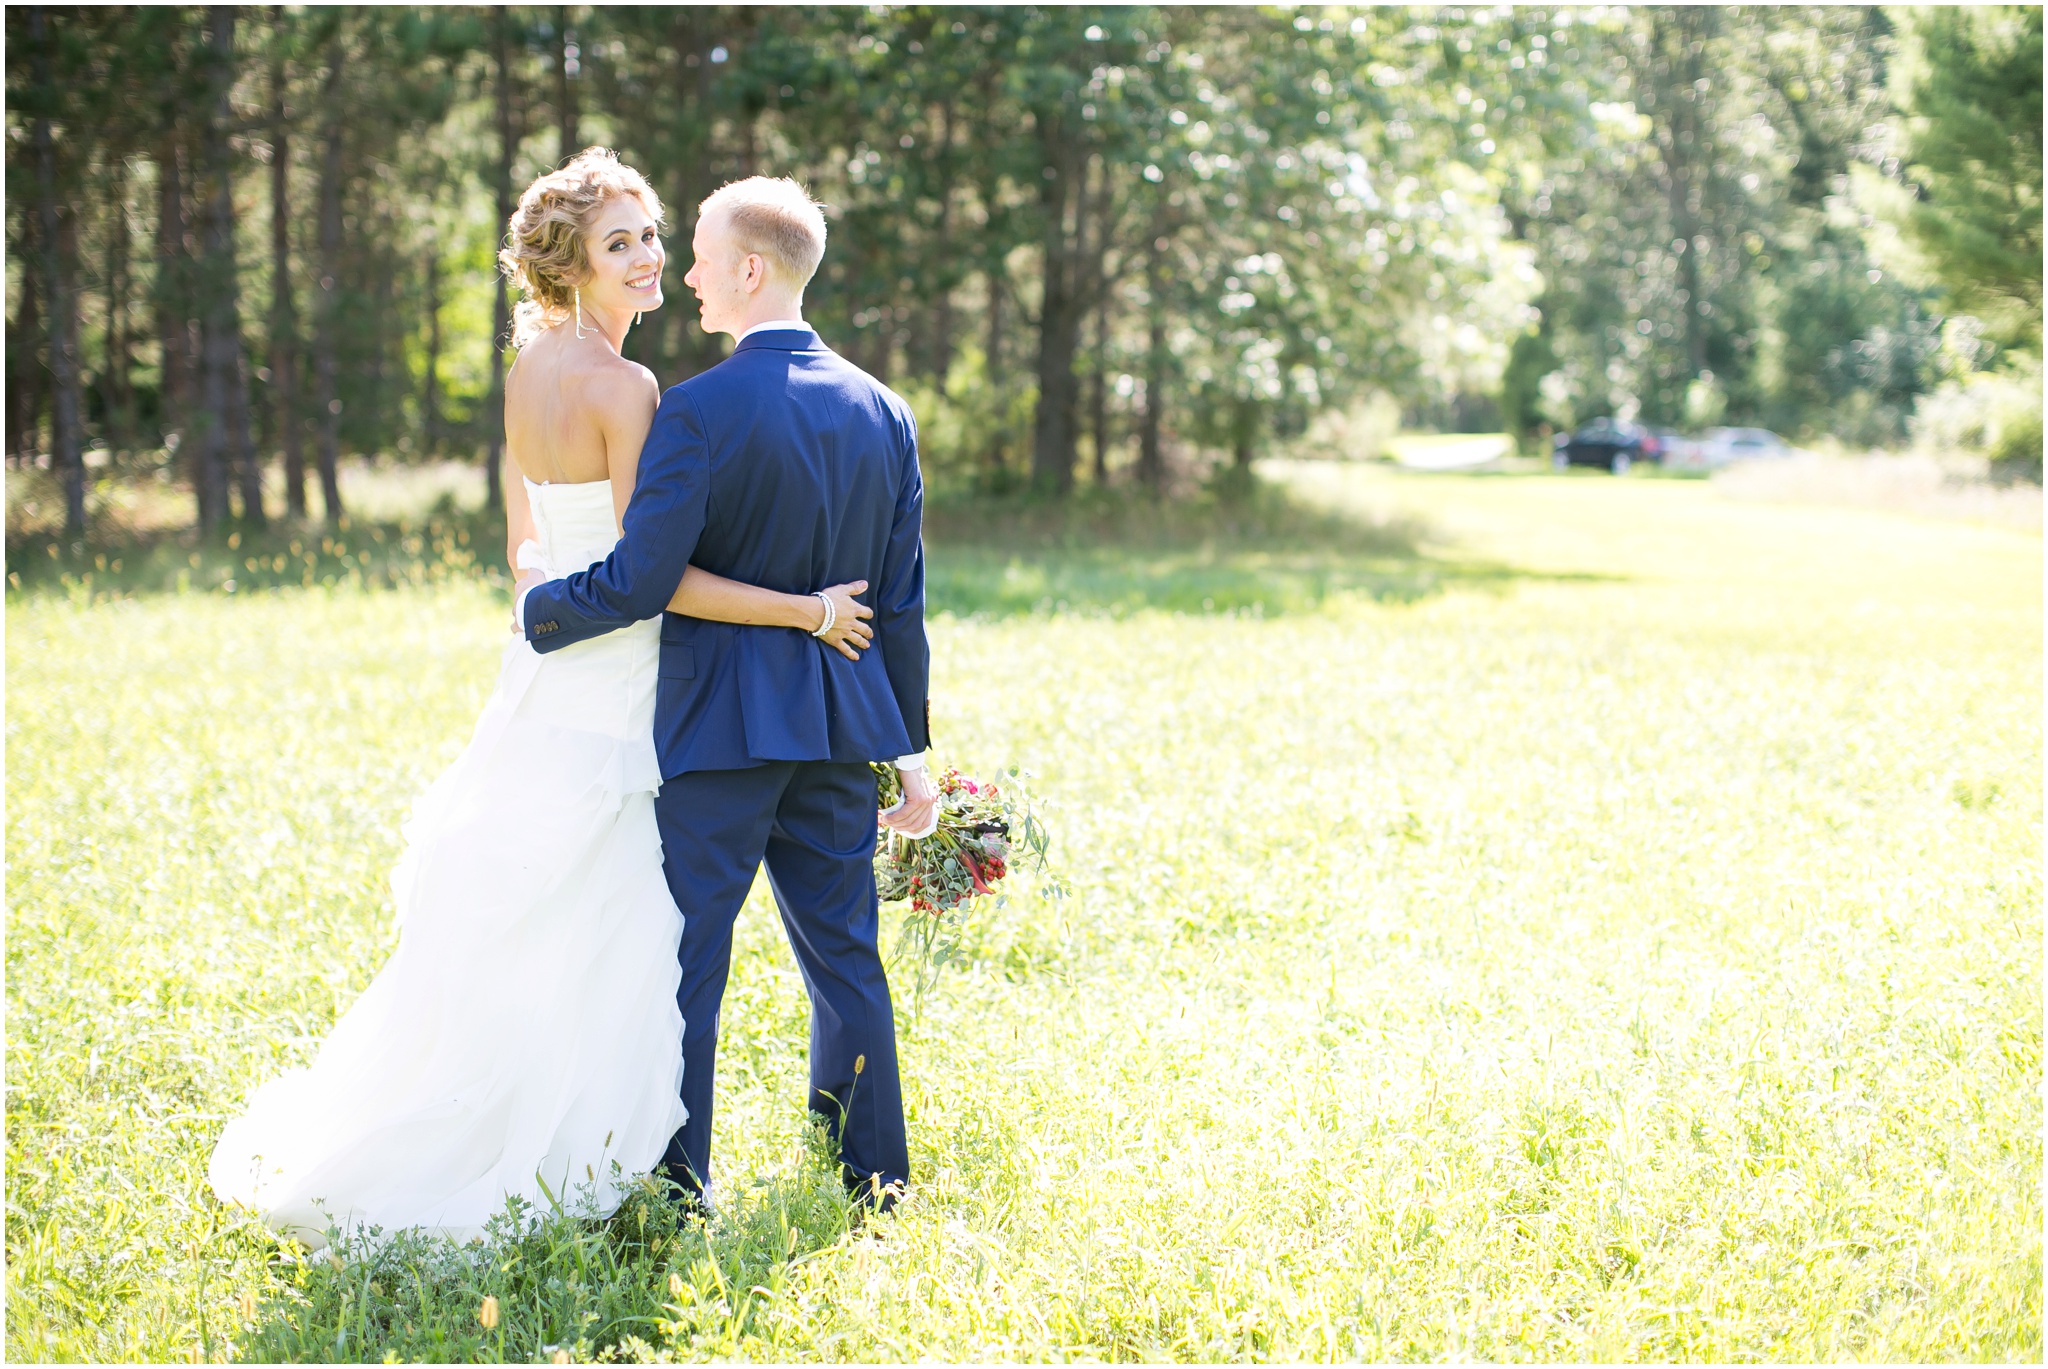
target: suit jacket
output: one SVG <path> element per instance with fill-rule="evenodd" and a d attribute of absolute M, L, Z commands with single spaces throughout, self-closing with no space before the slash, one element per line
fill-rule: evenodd
<path fill-rule="evenodd" d="M 661 613 L 663 617 L 654 733 L 663 777 L 785 760 L 879 761 L 926 749 L 929 652 L 923 625 L 922 487 L 913 414 L 900 398 L 802 329 L 759 332 L 741 341 L 732 357 L 664 393 L 645 444 L 619 542 L 604 562 L 529 591 L 524 606 L 527 639 L 545 653 Z M 753 585 L 801 594 L 857 579 L 868 580 L 875 643 L 853 662 L 798 629 L 718 624 L 664 611 L 689 564 Z"/>

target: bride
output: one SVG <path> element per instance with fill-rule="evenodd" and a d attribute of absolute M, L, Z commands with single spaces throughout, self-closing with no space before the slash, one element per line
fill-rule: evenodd
<path fill-rule="evenodd" d="M 513 1197 L 605 1216 L 618 1204 L 627 1178 L 653 1168 L 684 1118 L 677 950 L 683 922 L 665 881 L 652 799 L 661 782 L 652 740 L 660 619 L 539 656 L 522 638 L 506 645 L 499 677 L 467 748 L 418 801 L 393 878 L 399 938 L 389 961 L 332 1030 L 311 1066 L 265 1083 L 219 1137 L 209 1168 L 215 1194 L 257 1210 L 272 1229 L 319 1249 L 327 1228 L 423 1228 L 468 1240 Z M 662 305 L 661 205 L 643 177 L 596 147 L 534 182 L 521 197 L 500 263 L 522 289 L 505 404 L 508 506 L 508 556 L 514 566 L 564 574 L 605 558 L 616 539 L 660 393 L 652 374 L 619 353 L 636 316 Z M 852 658 L 871 641 L 858 581 L 814 595 L 780 594 L 689 568 L 668 609 L 700 619 L 803 629 Z"/>

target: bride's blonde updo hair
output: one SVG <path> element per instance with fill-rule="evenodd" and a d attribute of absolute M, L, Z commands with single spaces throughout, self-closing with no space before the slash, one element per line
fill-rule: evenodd
<path fill-rule="evenodd" d="M 640 173 L 620 162 L 612 149 L 594 146 L 580 153 L 558 169 L 542 175 L 526 188 L 512 217 L 498 261 L 503 272 L 525 296 L 515 308 L 512 344 L 520 348 L 540 333 L 572 317 L 576 288 L 590 275 L 583 237 L 594 217 L 609 200 L 625 194 L 638 197 L 659 224 L 664 213 L 658 197 Z"/>

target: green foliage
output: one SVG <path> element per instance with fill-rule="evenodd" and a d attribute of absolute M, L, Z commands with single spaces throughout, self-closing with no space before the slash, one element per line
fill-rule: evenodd
<path fill-rule="evenodd" d="M 1867 129 L 1886 113 L 1882 66 L 1887 27 L 1873 11 L 1849 9 L 1732 10 L 1707 7 L 1559 14 L 1524 68 L 1484 71 L 1474 79 L 1489 100 L 1536 115 L 1503 139 L 1512 155 L 1500 176 L 1502 203 L 1535 254 L 1543 282 L 1540 327 L 1521 335 L 1502 382 L 1508 422 L 1519 433 L 1572 426 L 1603 413 L 1688 426 L 1688 398 L 1702 382 L 1726 397 L 1725 419 L 1878 444 L 1902 439 L 1915 397 L 1937 379 L 1931 362 L 1938 328 L 1917 292 L 1877 266 L 1844 193 L 1851 170 L 1869 155 Z"/>
<path fill-rule="evenodd" d="M 918 423 L 920 466 L 929 496 L 940 499 L 977 494 L 1005 495 L 1019 491 L 1025 486 L 1035 389 L 1027 385 L 1007 384 L 987 374 L 985 351 L 969 343 L 954 361 L 942 387 L 916 375 L 899 380 L 894 387 L 910 405 Z"/>
<path fill-rule="evenodd" d="M 1951 375 L 1923 404 L 1916 426 L 1923 437 L 1983 452 L 1998 478 L 2039 481 L 2042 461 L 2040 374 L 2042 251 L 2042 16 L 2039 7 L 1988 6 L 1900 10 L 1900 53 L 1891 78 L 1901 118 L 1885 168 L 1896 181 L 1865 172 L 1860 195 L 1899 233 L 1890 255 L 1898 265 L 1938 291 L 1972 325 L 1967 353 L 1943 358 Z"/>
<path fill-rule="evenodd" d="M 674 1238 L 652 1199 L 599 1226 L 558 1219 L 474 1252 L 405 1243 L 301 1263 L 204 1194 L 207 1148 L 251 1086 L 306 1056 L 389 950 L 388 872 L 406 806 L 468 736 L 504 638 L 504 596 L 474 582 L 106 600 L 33 589 L 8 596 L 8 1359 L 500 1358 L 935 1359 L 2038 1360 L 2041 1354 L 2040 540 L 1892 515 L 1733 503 L 1699 482 L 1431 477 L 1325 463 L 1285 473 L 1310 515 L 1257 495 L 1242 511 L 1204 504 L 1013 512 L 1047 567 L 1128 534 L 1134 563 L 1239 531 L 1232 555 L 1417 545 L 1519 571 L 1483 593 L 1453 581 L 1387 600 L 1345 591 L 1250 612 L 991 612 L 934 622 L 936 726 L 950 759 L 981 774 L 1016 761 L 1039 775 L 1072 896 L 974 922 L 955 966 L 901 1033 L 915 1192 L 900 1212 L 854 1229 L 803 1110 L 807 1001 L 764 888 L 740 917 L 719 1070 L 720 1217 Z M 938 543 L 934 575 L 962 579 L 957 544 Z M 484 1295 L 499 1299 L 501 1341 L 478 1321 Z"/>
<path fill-rule="evenodd" d="M 1901 50 L 1893 78 L 1906 131 L 1899 152 L 1921 194 L 1902 208 L 1902 226 L 1921 259 L 1920 266 L 1961 311 L 1982 317 L 2000 343 L 2039 354 L 2042 299 L 2042 10 L 2037 6 L 1910 7 L 1897 12 Z"/>
<path fill-rule="evenodd" d="M 1923 399 L 1914 418 L 1915 436 L 1921 446 L 1937 454 L 1979 453 L 1988 459 L 1993 480 L 2041 482 L 2042 382 L 2039 358 L 2028 353 L 2007 353 L 1999 366 L 1981 371 L 1966 366 Z"/>
<path fill-rule="evenodd" d="M 2042 370 L 2037 356 L 2016 355 L 1994 376 L 1973 376 L 1969 388 L 1984 422 L 1982 447 L 1990 462 L 1994 479 L 2041 483 L 2043 463 Z"/>
<path fill-rule="evenodd" d="M 1913 229 L 1988 282 L 2038 245 L 2038 118 L 2025 111 L 2026 17 L 1907 15 L 1897 77 L 1887 88 L 1890 21 L 1874 9 L 1225 9 L 1163 6 L 390 8 L 240 10 L 226 114 L 207 98 L 206 9 L 175 6 L 137 12 L 50 9 L 57 42 L 43 67 L 11 12 L 9 135 L 21 148 L 38 113 L 53 118 L 67 266 L 79 305 L 86 438 L 115 454 L 117 473 L 169 461 L 183 482 L 200 475 L 189 321 L 222 288 L 221 262 L 195 254 L 201 151 L 228 147 L 235 181 L 237 301 L 259 462 L 275 467 L 294 432 L 308 451 L 404 460 L 477 453 L 492 441 L 498 179 L 515 191 L 574 145 L 605 141 L 648 172 L 669 208 L 668 305 L 635 328 L 626 350 L 670 384 L 720 359 L 682 282 L 695 203 L 720 182 L 762 170 L 795 175 L 829 206 L 833 242 L 805 306 L 833 347 L 918 400 L 940 484 L 980 492 L 1103 481 L 1182 489 L 1219 455 L 1242 464 L 1357 404 L 1397 402 L 1413 426 L 1537 433 L 1607 412 L 1683 424 L 1696 386 L 1725 396 L 1725 418 L 1862 442 L 1897 441 L 1919 396 L 1940 380 L 1931 297 L 1872 256 L 1889 229 L 1851 204 L 1845 182 L 1911 175 L 1926 189 Z M 32 157 L 9 158 L 9 452 L 42 452 L 51 404 Z M 2001 341 L 2030 313 L 1987 285 L 1949 290 L 1953 308 L 1989 310 Z M 1871 131 L 1891 120 L 1908 131 L 1910 173 Z M 281 184 L 287 247 L 277 275 L 270 209 Z"/>
<path fill-rule="evenodd" d="M 1514 339 L 1503 374 L 1501 408 L 1508 428 L 1525 447 L 1531 445 L 1530 439 L 1545 422 L 1542 388 L 1543 379 L 1558 369 L 1559 359 L 1551 344 L 1546 327 L 1540 325 L 1525 330 Z M 1545 314 L 1542 324 L 1547 325 L 1550 318 Z"/>
<path fill-rule="evenodd" d="M 563 1355 L 574 1361 L 646 1359 L 658 1345 L 695 1357 L 728 1356 L 762 1335 L 766 1316 L 788 1285 L 792 1266 L 852 1243 L 849 1207 L 821 1133 L 812 1134 L 803 1159 L 770 1186 L 751 1189 L 713 1228 L 686 1214 L 648 1181 L 605 1222 L 575 1218 L 568 1210 L 536 1214 L 513 1203 L 488 1225 L 484 1242 L 464 1247 L 413 1232 L 363 1234 L 308 1258 L 293 1246 L 273 1261 L 275 1292 L 237 1310 L 251 1313 L 229 1335 L 241 1360 L 255 1362 L 537 1362 Z"/>
<path fill-rule="evenodd" d="M 1996 434 L 1987 453 L 1993 465 L 1993 475 L 2010 480 L 2025 480 L 2037 485 L 2041 484 L 2043 465 L 2043 415 L 2037 387 L 2030 403 L 2021 403 L 1997 414 Z"/>

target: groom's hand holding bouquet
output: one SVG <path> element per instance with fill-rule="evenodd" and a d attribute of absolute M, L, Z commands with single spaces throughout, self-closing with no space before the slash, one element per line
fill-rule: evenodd
<path fill-rule="evenodd" d="M 921 764 L 913 768 L 897 768 L 895 773 L 901 788 L 901 796 L 895 804 L 879 813 L 881 826 L 906 838 L 919 839 L 931 836 L 936 829 L 941 796 L 939 787 L 926 766 Z"/>

